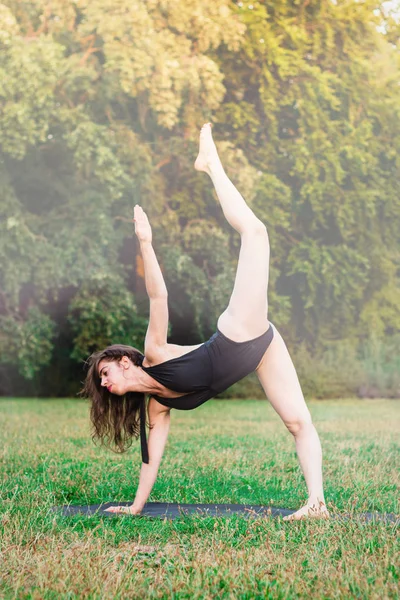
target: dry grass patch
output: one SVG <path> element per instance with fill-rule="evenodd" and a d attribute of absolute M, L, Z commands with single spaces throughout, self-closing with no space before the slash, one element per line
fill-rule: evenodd
<path fill-rule="evenodd" d="M 369 599 L 397 598 L 399 581 L 397 528 L 393 525 L 352 521 L 314 521 L 290 524 L 277 519 L 186 517 L 172 522 L 122 516 L 110 518 L 80 516 L 68 519 L 50 512 L 52 505 L 133 500 L 140 468 L 139 444 L 135 444 L 129 452 L 120 456 L 93 445 L 89 437 L 88 406 L 80 401 L 2 400 L 0 404 L 4 425 L 0 433 L 0 521 L 2 578 L 0 582 L 0 598 L 68 599 L 141 598 L 221 598 L 234 599 L 311 597 L 316 598 L 353 597 Z M 292 439 L 267 402 L 210 401 L 202 410 L 173 414 L 170 439 L 150 501 L 175 502 L 226 502 L 298 507 L 307 494 Z M 326 492 L 329 507 L 346 514 L 375 509 L 399 512 L 398 419 L 400 405 L 392 401 L 316 402 L 310 406 L 323 445 Z"/>
<path fill-rule="evenodd" d="M 209 519 L 194 519 L 185 519 L 181 529 L 167 524 L 169 540 L 163 542 L 154 535 L 145 543 L 140 538 L 117 542 L 111 532 L 100 525 L 82 535 L 67 531 L 63 537 L 45 536 L 32 539 L 24 545 L 9 545 L 2 554 L 3 564 L 7 566 L 6 585 L 15 591 L 34 590 L 33 598 L 45 597 L 50 591 L 61 597 L 94 597 L 103 598 L 128 597 L 164 598 L 173 593 L 181 597 L 205 598 L 220 597 L 238 597 L 245 590 L 269 593 L 271 598 L 301 596 L 330 597 L 359 595 L 366 598 L 396 598 L 397 584 L 393 569 L 395 546 L 387 528 L 381 524 L 374 528 L 350 522 L 342 525 L 323 522 L 299 523 L 294 527 L 258 519 L 239 526 L 237 520 Z M 201 534 L 191 533 L 192 528 L 202 530 Z M 240 538 L 232 535 L 240 527 Z"/>

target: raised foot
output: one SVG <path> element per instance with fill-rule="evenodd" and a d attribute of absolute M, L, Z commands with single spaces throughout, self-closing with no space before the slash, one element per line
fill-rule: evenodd
<path fill-rule="evenodd" d="M 211 123 L 206 123 L 202 128 L 200 133 L 199 148 L 199 153 L 194 164 L 195 170 L 207 172 L 209 175 L 211 166 L 220 160 L 219 159 L 216 147 L 212 137 L 211 127 Z"/>
<path fill-rule="evenodd" d="M 314 503 L 308 503 L 304 506 L 294 513 L 283 518 L 284 521 L 294 521 L 304 519 L 313 518 L 328 519 L 330 518 L 330 514 L 324 502 L 320 501 L 318 504 Z"/>

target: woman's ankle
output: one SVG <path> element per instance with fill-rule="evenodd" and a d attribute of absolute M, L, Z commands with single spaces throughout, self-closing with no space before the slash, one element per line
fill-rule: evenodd
<path fill-rule="evenodd" d="M 319 508 L 322 506 L 326 506 L 326 503 L 323 494 L 319 493 L 320 494 L 314 495 L 314 494 L 309 496 L 307 501 L 307 505 L 312 506 L 316 506 L 314 507 Z"/>

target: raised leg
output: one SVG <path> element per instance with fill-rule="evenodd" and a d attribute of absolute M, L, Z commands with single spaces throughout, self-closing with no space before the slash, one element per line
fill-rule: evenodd
<path fill-rule="evenodd" d="M 256 371 L 260 382 L 271 404 L 283 421 L 290 433 L 294 436 L 296 449 L 308 490 L 308 497 L 307 504 L 285 520 L 295 520 L 306 516 L 328 517 L 329 513 L 326 508 L 323 489 L 322 468 L 322 451 L 320 441 L 304 398 L 294 365 L 283 339 L 274 326 L 274 337 Z"/>
<path fill-rule="evenodd" d="M 241 235 L 241 246 L 233 291 L 227 308 L 218 320 L 218 326 L 223 333 L 235 341 L 244 341 L 260 335 L 268 329 L 268 314 L 267 294 L 269 271 L 269 258 L 270 252 L 268 235 L 265 225 L 258 219 L 225 173 L 212 138 L 210 123 L 202 127 L 200 138 L 200 152 L 195 164 L 196 169 L 206 172 L 211 178 L 224 214 L 228 222 Z"/>

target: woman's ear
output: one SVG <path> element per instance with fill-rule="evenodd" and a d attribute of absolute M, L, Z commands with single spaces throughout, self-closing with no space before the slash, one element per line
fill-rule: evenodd
<path fill-rule="evenodd" d="M 119 363 L 124 369 L 128 369 L 130 367 L 131 363 L 130 359 L 126 356 L 123 356 L 119 362 Z"/>

